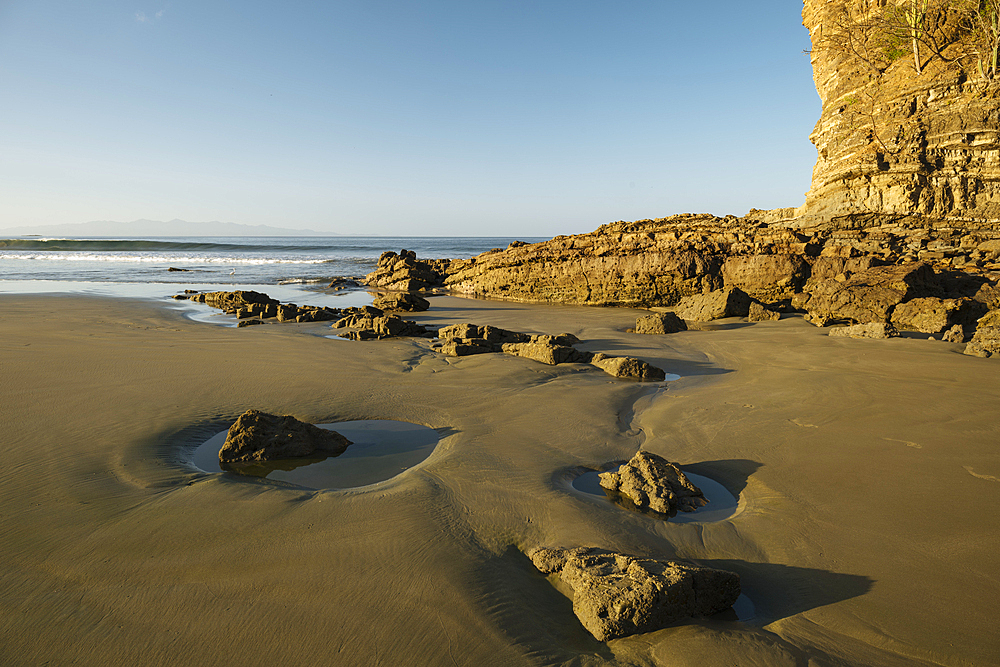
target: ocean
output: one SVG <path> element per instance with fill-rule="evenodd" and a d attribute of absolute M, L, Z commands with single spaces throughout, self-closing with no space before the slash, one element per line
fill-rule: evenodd
<path fill-rule="evenodd" d="M 385 251 L 413 250 L 419 258 L 468 258 L 494 248 L 504 248 L 515 240 L 535 242 L 544 238 L 482 237 L 382 237 L 358 236 L 314 237 L 240 237 L 56 238 L 25 236 L 0 240 L 0 293 L 61 293 L 109 296 L 167 298 L 184 289 L 213 290 L 255 289 L 285 301 L 302 300 L 303 291 L 319 304 L 357 305 L 346 301 L 359 301 L 359 294 L 327 292 L 326 287 L 334 277 L 362 278 L 375 268 L 379 255 Z"/>

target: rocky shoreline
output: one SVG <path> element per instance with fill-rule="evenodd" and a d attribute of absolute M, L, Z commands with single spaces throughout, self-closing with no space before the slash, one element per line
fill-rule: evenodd
<path fill-rule="evenodd" d="M 795 220 L 760 222 L 766 212 L 757 212 L 745 218 L 681 215 L 663 219 L 606 225 L 589 234 L 559 237 L 537 244 L 514 243 L 467 260 L 419 260 L 412 252 L 384 253 L 366 281 L 370 288 L 450 293 L 470 297 L 523 302 L 671 309 L 684 320 L 702 321 L 734 316 L 763 320 L 798 311 L 815 325 L 891 324 L 895 329 L 941 336 L 946 332 L 963 341 L 978 335 L 977 345 L 969 351 L 985 357 L 1000 351 L 995 331 L 977 330 L 977 321 L 1000 307 L 1000 227 L 980 225 L 973 228 L 915 217 L 847 217 L 809 226 L 797 226 Z"/>

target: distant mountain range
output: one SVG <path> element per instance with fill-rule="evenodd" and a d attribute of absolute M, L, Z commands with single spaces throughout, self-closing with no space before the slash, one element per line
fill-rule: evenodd
<path fill-rule="evenodd" d="M 338 234 L 318 232 L 311 230 L 281 228 L 264 225 L 248 225 L 216 221 L 206 222 L 191 222 L 175 219 L 167 222 L 142 219 L 130 222 L 94 221 L 84 223 L 13 227 L 0 229 L 0 236 L 19 236 L 30 235 L 75 237 L 98 236 L 133 237 L 198 236 L 218 237 L 225 236 L 338 236 Z"/>

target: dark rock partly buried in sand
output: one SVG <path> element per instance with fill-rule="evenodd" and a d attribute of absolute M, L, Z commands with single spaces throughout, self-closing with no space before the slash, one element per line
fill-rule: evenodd
<path fill-rule="evenodd" d="M 688 328 L 684 320 L 674 313 L 670 312 L 654 313 L 637 318 L 634 333 L 641 334 L 669 334 L 687 330 Z"/>
<path fill-rule="evenodd" d="M 537 549 L 529 555 L 536 568 L 546 574 L 558 574 L 562 581 L 573 589 L 573 610 L 585 628 L 600 642 L 659 629 L 682 618 L 705 616 L 725 610 L 732 606 L 740 595 L 740 577 L 736 573 L 690 565 L 678 562 L 640 558 L 595 548 L 580 547 L 572 549 L 550 548 Z"/>
<path fill-rule="evenodd" d="M 225 464 L 309 457 L 339 456 L 352 443 L 340 434 L 298 420 L 291 416 L 276 416 L 256 410 L 247 410 L 230 428 L 224 444 L 219 453 L 220 464 Z"/>
<path fill-rule="evenodd" d="M 609 471 L 599 475 L 601 487 L 623 496 L 640 509 L 646 509 L 669 516 L 679 511 L 692 512 L 708 503 L 700 489 L 692 483 L 677 466 L 658 455 L 645 451 L 640 451 L 616 471 Z"/>

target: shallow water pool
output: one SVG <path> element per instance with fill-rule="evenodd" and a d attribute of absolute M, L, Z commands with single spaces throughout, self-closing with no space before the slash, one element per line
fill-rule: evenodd
<path fill-rule="evenodd" d="M 262 462 L 240 467 L 238 472 L 222 470 L 217 454 L 226 440 L 227 431 L 220 432 L 198 447 L 192 455 L 192 463 L 201 470 L 211 473 L 225 472 L 237 476 L 249 476 L 281 481 L 315 489 L 361 487 L 389 479 L 425 460 L 433 451 L 440 439 L 438 431 L 422 425 L 390 420 L 360 420 L 316 425 L 321 428 L 334 430 L 353 442 L 340 456 L 318 459 L 291 459 Z"/>

